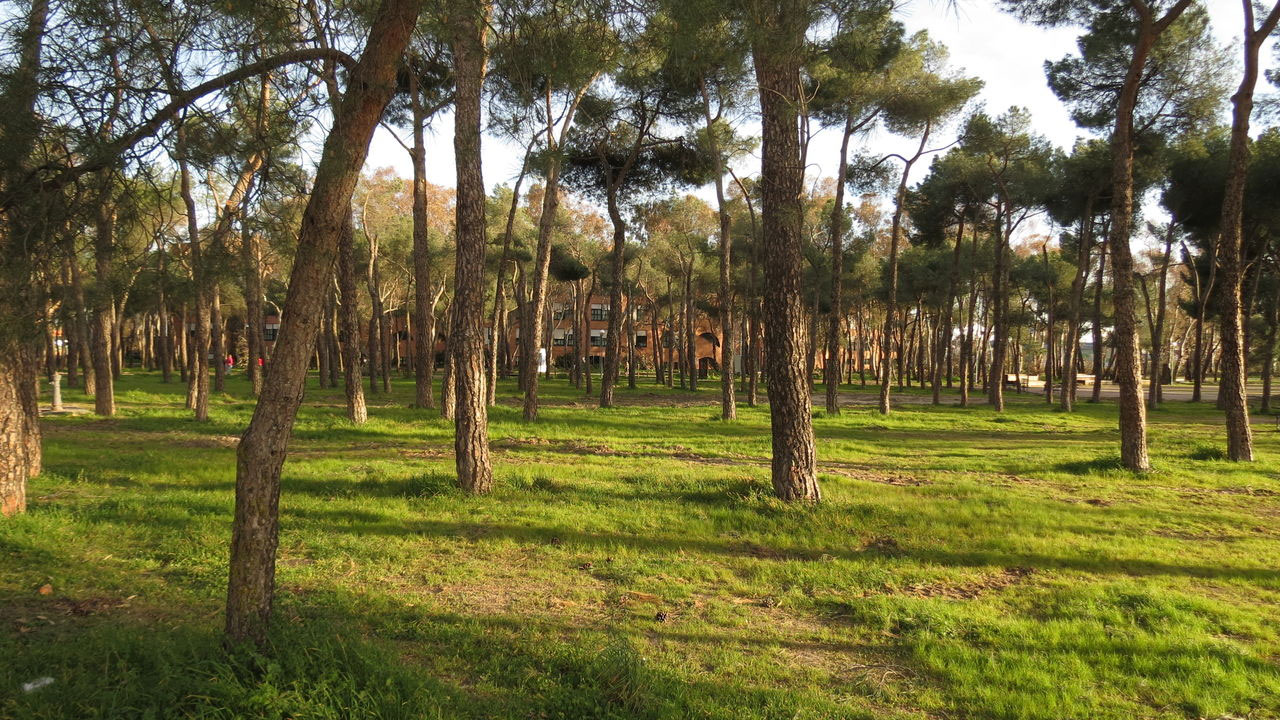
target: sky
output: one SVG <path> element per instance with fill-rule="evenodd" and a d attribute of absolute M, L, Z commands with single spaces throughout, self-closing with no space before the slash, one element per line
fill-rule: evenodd
<path fill-rule="evenodd" d="M 1036 131 L 1060 147 L 1069 148 L 1084 133 L 1075 126 L 1066 109 L 1046 85 L 1043 64 L 1074 52 L 1078 28 L 1045 29 L 1022 23 L 987 0 L 961 0 L 955 4 L 941 1 L 913 0 L 904 7 L 899 16 L 909 33 L 926 29 L 933 40 L 948 46 L 951 66 L 986 83 L 976 101 L 996 115 L 1015 105 L 1030 110 Z M 453 187 L 455 178 L 452 142 L 452 114 L 443 114 L 433 122 L 435 129 L 427 144 L 427 179 L 436 184 Z M 519 172 L 523 148 L 487 134 L 483 142 L 485 184 L 511 183 Z M 403 177 L 411 177 L 408 154 L 385 129 L 379 129 L 372 142 L 366 169 L 391 166 Z M 1220 43 L 1238 45 L 1238 36 L 1243 23 L 1241 6 L 1234 0 L 1205 0 Z M 810 177 L 829 177 L 835 174 L 839 148 L 839 130 L 818 132 L 810 145 Z M 866 140 L 868 148 L 880 153 L 914 151 L 916 142 L 879 132 Z M 759 155 L 738 162 L 737 169 L 748 174 L 758 172 Z M 945 145 L 954 138 L 957 122 L 938 135 L 938 145 Z M 1274 63 L 1274 54 L 1269 47 L 1263 51 L 1263 63 Z M 911 179 L 916 182 L 925 175 L 926 161 Z M 1275 88 L 1262 80 L 1257 90 L 1271 93 Z M 754 121 L 748 120 L 742 131 L 750 132 Z M 697 192 L 710 198 L 709 188 Z"/>

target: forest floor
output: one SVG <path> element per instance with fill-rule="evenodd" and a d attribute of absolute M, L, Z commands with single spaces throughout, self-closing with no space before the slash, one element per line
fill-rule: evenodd
<path fill-rule="evenodd" d="M 542 383 L 547 401 L 536 425 L 520 423 L 514 384 L 504 382 L 490 420 L 497 489 L 486 497 L 468 497 L 453 487 L 452 423 L 411 407 L 412 381 L 397 379 L 392 394 L 370 396 L 371 421 L 354 428 L 343 419 L 341 391 L 309 389 L 284 471 L 276 612 L 270 655 L 227 652 L 220 645 L 237 442 L 253 406 L 239 374 L 212 403 L 211 422 L 198 425 L 182 407 L 182 386 L 133 372 L 118 384 L 119 418 L 69 414 L 45 419 L 46 472 L 29 486 L 30 513 L 0 524 L 0 717 L 559 718 L 1280 718 L 1280 434 L 1270 417 L 1256 425 L 1257 463 L 1226 463 L 1220 417 L 1210 404 L 1171 403 L 1149 416 L 1154 472 L 1140 476 L 1118 469 L 1114 403 L 1081 404 L 1076 414 L 1056 413 L 1033 395 L 1013 398 L 1007 412 L 908 403 L 885 418 L 862 406 L 833 417 L 815 412 L 823 503 L 790 507 L 771 499 L 767 408 L 741 408 L 737 422 L 720 422 L 715 382 L 692 394 L 646 386 L 620 392 L 621 408 L 601 411 L 559 379 Z M 30 693 L 20 685 L 47 675 L 54 683 Z M 87 404 L 74 389 L 66 401 Z"/>

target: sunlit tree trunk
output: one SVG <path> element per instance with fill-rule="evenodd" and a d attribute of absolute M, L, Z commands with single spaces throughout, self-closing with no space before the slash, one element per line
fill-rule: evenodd
<path fill-rule="evenodd" d="M 263 393 L 238 447 L 235 513 L 232 535 L 225 632 L 230 641 L 249 641 L 264 647 L 274 594 L 275 557 L 278 540 L 279 479 L 293 423 L 303 395 L 307 366 L 319 328 L 320 310 L 338 251 L 339 240 L 349 226 L 351 196 L 367 153 L 369 141 L 395 88 L 395 72 L 420 10 L 419 0 L 384 0 L 373 19 L 364 54 L 350 73 L 348 89 L 339 102 L 333 126 L 325 142 L 299 232 L 299 245 L 290 279 L 279 338 L 265 379 Z"/>
<path fill-rule="evenodd" d="M 753 56 L 761 109 L 762 141 L 761 189 L 763 198 L 764 316 L 768 318 L 765 334 L 772 438 L 772 480 L 776 495 L 785 501 L 819 501 L 810 394 L 804 372 L 805 332 L 801 280 L 804 169 L 797 129 L 801 90 L 800 70 L 808 25 L 808 4 L 797 0 L 758 1 Z"/>
<path fill-rule="evenodd" d="M 1250 152 L 1249 132 L 1254 92 L 1259 73 L 1259 53 L 1261 46 L 1280 22 L 1280 2 L 1275 6 L 1260 28 L 1254 28 L 1253 3 L 1249 0 L 1243 0 L 1245 23 L 1244 76 L 1233 99 L 1233 119 L 1228 160 L 1228 170 L 1222 210 L 1220 252 L 1223 285 L 1221 297 L 1223 377 L 1226 381 L 1219 390 L 1226 415 L 1228 458 L 1234 461 L 1253 461 L 1253 444 L 1247 399 L 1247 333 L 1244 326 L 1248 312 L 1242 305 L 1241 292 L 1245 270 L 1243 240 L 1244 195 Z"/>
<path fill-rule="evenodd" d="M 455 449 L 458 484 L 470 493 L 486 493 L 492 488 L 493 478 L 489 450 L 485 356 L 485 329 L 483 325 L 484 263 L 487 244 L 485 209 L 486 190 L 483 182 L 481 148 L 481 115 L 482 91 L 487 65 L 487 30 L 491 7 L 488 0 L 472 0 L 451 7 L 451 24 L 455 82 L 455 123 L 454 146 L 457 165 L 455 298 L 453 351 L 457 409 L 455 420 Z"/>

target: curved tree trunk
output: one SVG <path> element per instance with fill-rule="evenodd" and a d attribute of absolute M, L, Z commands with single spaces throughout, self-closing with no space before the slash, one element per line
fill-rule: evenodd
<path fill-rule="evenodd" d="M 275 555 L 278 542 L 279 479 L 294 419 L 302 399 L 308 362 L 319 328 L 320 310 L 338 251 L 339 239 L 349 228 L 351 198 L 373 132 L 394 89 L 395 72 L 420 10 L 419 0 L 384 0 L 374 19 L 363 56 L 351 72 L 348 89 L 339 103 L 333 128 L 326 140 L 299 233 L 299 246 L 291 276 L 279 336 L 261 396 L 237 450 L 237 482 L 227 599 L 226 636 L 233 641 L 249 641 L 264 647 L 274 594 Z"/>
<path fill-rule="evenodd" d="M 1133 279 L 1134 265 L 1129 243 L 1132 232 L 1133 199 L 1133 114 L 1148 54 L 1157 37 L 1148 20 L 1140 21 L 1133 57 L 1117 103 L 1117 116 L 1112 138 L 1112 197 L 1108 243 L 1112 258 L 1115 320 L 1116 381 L 1119 387 L 1119 426 L 1121 437 L 1121 462 L 1127 469 L 1146 472 L 1150 467 L 1147 448 L 1145 408 L 1140 381 L 1139 332 Z"/>
<path fill-rule="evenodd" d="M 1219 391 L 1226 415 L 1228 458 L 1234 461 L 1253 461 L 1253 446 L 1247 399 L 1247 333 L 1244 327 L 1248 307 L 1242 309 L 1242 287 L 1244 276 L 1243 218 L 1244 196 L 1250 150 L 1249 132 L 1254 90 L 1259 73 L 1258 55 L 1261 45 L 1275 29 L 1280 17 L 1279 2 L 1259 29 L 1254 27 L 1253 6 L 1250 0 L 1244 0 L 1245 21 L 1244 76 L 1233 99 L 1233 119 L 1221 224 L 1221 265 L 1223 273 L 1223 290 L 1221 297 L 1223 377 L 1225 381 Z"/>

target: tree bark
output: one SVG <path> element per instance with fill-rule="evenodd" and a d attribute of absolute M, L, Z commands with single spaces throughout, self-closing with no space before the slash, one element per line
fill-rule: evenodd
<path fill-rule="evenodd" d="M 994 229 L 996 235 L 994 268 L 992 274 L 991 303 L 992 334 L 991 361 L 988 370 L 987 395 L 992 408 L 998 412 L 1004 411 L 1004 396 L 1003 392 L 1008 344 L 1008 328 L 1009 244 L 1009 234 L 1008 230 L 1010 207 L 1002 198 L 999 202 Z"/>
<path fill-rule="evenodd" d="M 450 10 L 457 14 L 451 18 L 455 82 L 455 129 L 454 144 L 457 167 L 456 222 L 457 247 L 455 269 L 454 371 L 457 399 L 455 422 L 455 447 L 458 482 L 463 489 L 474 494 L 487 493 L 492 489 L 493 479 L 489 450 L 485 362 L 485 330 L 483 325 L 484 261 L 486 247 L 485 188 L 482 175 L 481 138 L 481 102 L 487 63 L 487 32 L 491 5 L 489 0 L 472 0 Z"/>
<path fill-rule="evenodd" d="M 844 206 L 845 183 L 848 171 L 847 151 L 853 125 L 852 117 L 846 119 L 842 140 L 837 171 L 835 193 L 829 224 L 829 233 L 831 268 L 830 314 L 828 318 L 827 337 L 827 352 L 824 370 L 825 400 L 825 411 L 831 415 L 840 415 L 839 388 L 841 376 L 841 322 L 843 315 L 843 268 L 845 219 Z"/>
<path fill-rule="evenodd" d="M 263 377 L 263 367 L 259 366 L 259 359 L 266 357 L 262 331 L 264 312 L 264 299 L 261 263 L 261 237 L 248 229 L 243 229 L 241 247 L 245 289 L 246 317 L 245 329 L 248 352 L 246 370 L 255 398 L 261 394 Z"/>
<path fill-rule="evenodd" d="M 734 380 L 734 351 L 731 218 L 728 209 L 724 190 L 725 160 L 719 147 L 714 125 L 717 118 L 713 116 L 710 94 L 704 81 L 700 86 L 710 153 L 715 163 L 715 174 L 714 183 L 716 194 L 719 225 L 718 247 L 719 253 L 719 289 L 721 310 L 720 319 L 721 328 L 720 349 L 721 383 L 721 420 L 736 420 L 736 404 Z"/>
<path fill-rule="evenodd" d="M 1047 246 L 1043 246 L 1042 252 L 1046 270 L 1048 298 L 1046 340 L 1046 349 L 1044 363 L 1044 390 L 1046 403 L 1053 404 L 1053 363 L 1055 356 L 1055 340 L 1054 281 L 1053 271 L 1049 261 Z"/>
<path fill-rule="evenodd" d="M 208 421 L 208 395 L 209 391 L 208 360 L 210 332 L 209 298 L 207 287 L 195 200 L 191 190 L 191 180 L 183 125 L 179 124 L 175 132 L 180 172 L 180 192 L 185 206 L 190 263 L 195 293 L 196 332 L 194 340 L 188 338 L 188 369 L 187 407 L 193 410 L 197 421 Z"/>
<path fill-rule="evenodd" d="M 420 0 L 384 0 L 374 18 L 363 56 L 352 71 L 317 168 L 313 189 L 302 218 L 298 250 L 290 280 L 279 337 L 260 400 L 238 447 L 236 495 L 227 599 L 226 635 L 232 642 L 249 641 L 264 647 L 274 593 L 275 554 L 278 542 L 279 479 L 292 426 L 303 395 L 308 361 L 319 327 L 320 308 L 338 251 L 339 239 L 349 226 L 351 196 L 367 153 L 369 141 L 395 88 L 395 72 L 420 11 Z"/>
<path fill-rule="evenodd" d="M 215 361 L 213 390 L 221 392 L 225 389 L 226 362 L 227 352 L 225 340 L 226 335 L 224 319 L 221 310 L 221 302 L 220 289 L 215 282 L 211 287 L 210 302 L 211 352 Z"/>
<path fill-rule="evenodd" d="M 600 386 L 600 408 L 614 407 L 614 389 L 618 379 L 622 345 L 623 311 L 623 292 L 625 263 L 626 223 L 618 206 L 617 189 L 612 183 L 608 195 L 607 209 L 613 229 L 610 263 L 610 299 L 606 335 L 606 348 Z M 588 296 L 587 305 L 591 302 Z"/>
<path fill-rule="evenodd" d="M 1108 249 L 1111 244 L 1109 240 L 1104 240 L 1100 248 L 1098 269 L 1093 302 L 1093 320 L 1091 330 L 1093 345 L 1092 372 L 1094 377 L 1090 402 L 1097 403 L 1101 401 L 1101 385 L 1104 372 L 1103 362 L 1105 353 L 1103 344 L 1102 323 L 1102 298 L 1107 260 Z"/>
<path fill-rule="evenodd" d="M 1156 409 L 1161 399 L 1161 385 L 1165 353 L 1164 328 L 1166 315 L 1167 293 L 1167 278 L 1171 255 L 1174 230 L 1172 221 L 1166 231 L 1165 246 L 1160 269 L 1156 314 L 1152 335 L 1152 368 L 1150 372 L 1148 402 L 1149 409 Z"/>
<path fill-rule="evenodd" d="M 1062 393 L 1059 405 L 1060 409 L 1066 412 L 1072 412 L 1077 378 L 1077 362 L 1079 346 L 1080 324 L 1084 289 L 1088 274 L 1092 240 L 1092 217 L 1093 199 L 1091 195 L 1086 201 L 1081 221 L 1081 231 L 1077 239 L 1077 262 L 1070 295 L 1066 335 L 1064 341 L 1061 377 Z"/>
<path fill-rule="evenodd" d="M 959 217 L 956 240 L 953 252 L 951 269 L 949 275 L 947 295 L 940 320 L 940 330 L 934 354 L 932 380 L 932 404 L 937 405 L 941 404 L 942 371 L 944 359 L 948 358 L 953 336 L 953 317 L 960 280 L 960 272 L 965 226 L 965 217 L 963 211 Z M 950 372 L 947 373 L 949 383 Z"/>
<path fill-rule="evenodd" d="M 344 387 L 348 420 L 356 424 L 362 424 L 368 419 L 367 408 L 361 378 L 360 325 L 355 270 L 354 230 L 351 209 L 346 207 L 346 216 L 340 225 L 337 252 L 337 269 L 340 295 L 339 318 L 340 342 L 344 374 Z"/>
<path fill-rule="evenodd" d="M 425 134 L 426 116 L 421 100 L 416 73 L 410 72 L 410 93 L 413 128 L 413 147 L 411 155 L 413 168 L 412 192 L 413 248 L 412 252 L 415 293 L 414 322 L 418 332 L 413 334 L 415 378 L 415 406 L 419 408 L 434 408 L 433 380 L 435 361 L 435 307 L 438 294 L 433 293 L 431 246 L 429 235 L 425 156 Z"/>
<path fill-rule="evenodd" d="M 111 360 L 111 339 L 114 333 L 112 295 L 112 265 L 115 246 L 115 234 L 116 216 L 114 205 L 111 174 L 108 170 L 99 174 L 100 190 L 95 209 L 94 253 L 96 277 L 95 287 L 91 353 L 95 379 L 95 414 L 108 417 L 114 416 L 116 408 L 114 398 L 114 377 Z"/>
<path fill-rule="evenodd" d="M 1219 392 L 1225 398 L 1228 456 L 1231 461 L 1253 461 L 1253 446 L 1247 399 L 1247 376 L 1245 331 L 1243 326 L 1247 313 L 1242 311 L 1242 288 L 1244 272 L 1243 221 L 1244 193 L 1250 154 L 1249 133 L 1254 91 L 1259 73 L 1259 49 L 1280 20 L 1280 2 L 1258 28 L 1254 28 L 1253 2 L 1244 0 L 1245 33 L 1244 54 L 1244 76 L 1233 99 L 1233 119 L 1228 160 L 1228 170 L 1222 210 L 1220 259 L 1223 278 L 1223 291 L 1221 295 L 1223 382 Z"/>
<path fill-rule="evenodd" d="M 1148 55 L 1159 33 L 1152 25 L 1149 13 L 1140 19 L 1132 59 L 1117 101 L 1116 121 L 1112 137 L 1112 196 L 1108 242 L 1112 257 L 1115 319 L 1116 381 L 1119 387 L 1119 405 L 1122 465 L 1130 470 L 1144 472 L 1150 469 L 1147 447 L 1145 410 L 1140 383 L 1139 333 L 1133 280 L 1134 266 L 1129 244 L 1132 231 L 1134 139 L 1133 116 Z"/>
<path fill-rule="evenodd" d="M 1272 411 L 1272 391 L 1276 351 L 1277 339 L 1280 334 L 1280 287 L 1278 287 L 1270 302 L 1270 306 L 1267 316 L 1268 328 L 1263 353 L 1263 361 L 1261 373 L 1262 389 L 1262 394 L 1259 412 L 1266 415 Z"/>
<path fill-rule="evenodd" d="M 772 441 L 772 481 L 776 495 L 783 500 L 817 502 L 821 496 L 817 480 L 810 392 L 804 373 L 804 307 L 801 284 L 803 207 L 802 200 L 804 169 L 797 130 L 797 109 L 801 103 L 800 67 L 803 61 L 804 38 L 808 29 L 807 4 L 796 0 L 780 0 L 758 3 L 753 57 L 762 117 L 762 145 L 763 247 L 765 275 L 764 316 L 770 319 L 765 329 Z"/>
<path fill-rule="evenodd" d="M 489 325 L 492 339 L 487 368 L 487 403 L 491 406 L 496 405 L 496 388 L 501 364 L 504 379 L 506 363 L 502 349 L 505 345 L 506 309 L 506 284 L 504 280 L 507 267 L 510 261 L 510 250 L 516 216 L 518 211 L 521 187 L 527 173 L 531 146 L 526 150 L 520 173 L 514 185 L 503 236 L 503 247 L 496 273 L 494 303 Z"/>

